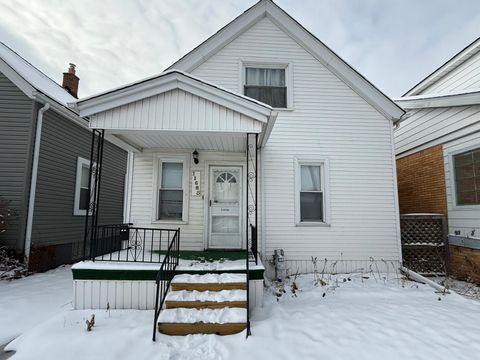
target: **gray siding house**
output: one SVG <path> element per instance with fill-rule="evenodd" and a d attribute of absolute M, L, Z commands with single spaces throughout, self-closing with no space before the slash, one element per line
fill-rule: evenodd
<path fill-rule="evenodd" d="M 42 271 L 64 263 L 76 261 L 83 256 L 83 242 L 86 212 L 88 205 L 88 180 L 92 134 L 88 126 L 88 120 L 80 117 L 69 105 L 77 101 L 78 79 L 73 65 L 64 75 L 63 88 L 5 45 L 0 42 L 0 197 L 12 210 L 10 216 L 3 214 L 7 225 L 0 234 L 0 245 L 8 248 L 20 258 L 24 259 L 31 270 Z M 105 140 L 103 160 L 101 206 L 98 210 L 98 224 L 122 223 L 123 219 L 125 174 L 127 165 L 127 152 Z"/>

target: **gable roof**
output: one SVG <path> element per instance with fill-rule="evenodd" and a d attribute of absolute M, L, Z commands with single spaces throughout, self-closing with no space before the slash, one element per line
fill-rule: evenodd
<path fill-rule="evenodd" d="M 480 51 L 480 37 L 479 37 L 451 58 L 437 69 L 414 86 L 404 94 L 401 96 L 413 96 L 418 95 L 437 81 L 447 75 Z"/>
<path fill-rule="evenodd" d="M 176 89 L 181 89 L 242 113 L 262 122 L 266 123 L 272 114 L 272 107 L 261 102 L 243 95 L 226 89 L 179 70 L 174 69 L 165 72 L 159 75 L 152 77 L 102 93 L 98 94 L 79 100 L 76 104 L 81 116 L 88 116 L 124 105 Z"/>
<path fill-rule="evenodd" d="M 261 0 L 258 2 L 191 51 L 170 66 L 167 70 L 175 68 L 186 72 L 190 72 L 206 61 L 217 52 L 260 20 L 266 17 L 293 39 L 333 73 L 343 81 L 366 101 L 386 117 L 392 120 L 398 120 L 405 112 L 382 92 L 316 37 L 271 0 Z"/>
<path fill-rule="evenodd" d="M 6 76 L 29 97 L 33 96 L 35 91 L 42 93 L 62 105 L 66 107 L 77 100 L 56 82 L 50 78 L 5 44 L 0 41 L 0 70 Z"/>

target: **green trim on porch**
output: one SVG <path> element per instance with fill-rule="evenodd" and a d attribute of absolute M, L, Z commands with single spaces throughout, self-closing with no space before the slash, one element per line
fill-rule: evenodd
<path fill-rule="evenodd" d="M 231 251 L 233 250 L 216 250 L 194 251 L 188 251 L 180 250 L 179 255 L 180 259 L 185 260 L 191 260 L 203 262 L 209 262 L 218 261 L 223 262 L 229 260 L 231 261 L 236 260 L 245 260 L 245 250 Z M 167 251 L 160 251 L 160 254 L 164 255 Z M 155 253 L 159 253 L 156 250 Z"/>
<path fill-rule="evenodd" d="M 146 264 L 144 269 L 141 262 L 130 262 L 130 264 L 135 264 L 135 268 L 129 269 L 124 267 L 127 262 L 96 261 L 85 268 L 76 268 L 72 268 L 73 280 L 119 280 L 142 281 L 155 281 L 161 264 Z M 175 274 L 193 274 L 222 273 L 245 273 L 245 270 L 238 268 L 238 260 L 245 260 L 245 250 L 216 250 L 194 251 L 187 251 L 181 250 L 179 254 L 180 260 L 185 260 L 189 262 L 197 262 L 199 266 L 196 269 L 193 263 L 191 268 L 185 269 L 180 264 L 180 269 L 175 271 Z M 264 277 L 264 270 L 263 266 L 255 266 L 255 268 L 249 270 L 249 278 L 252 280 L 262 280 Z M 221 270 L 208 269 L 208 270 L 202 269 L 202 264 L 207 264 L 213 262 L 223 263 Z M 228 264 L 229 261 L 235 262 L 236 266 L 231 266 L 235 269 L 229 269 Z M 98 264 L 98 268 L 95 268 L 93 264 Z M 166 254 L 163 250 L 159 254 Z M 104 264 L 108 264 L 106 269 Z"/>
<path fill-rule="evenodd" d="M 159 270 L 123 270 L 89 269 L 72 269 L 73 277 L 74 280 L 120 280 L 143 281 L 155 281 Z M 174 273 L 179 274 L 197 274 L 201 275 L 209 273 L 245 273 L 245 270 L 230 270 L 227 269 L 223 270 L 179 270 Z M 248 271 L 250 280 L 263 280 L 264 276 L 264 269 L 256 269 Z"/>

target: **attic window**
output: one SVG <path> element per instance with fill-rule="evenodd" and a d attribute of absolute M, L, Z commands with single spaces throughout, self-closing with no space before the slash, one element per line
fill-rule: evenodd
<path fill-rule="evenodd" d="M 249 67 L 245 67 L 245 77 L 244 94 L 247 96 L 262 102 L 276 108 L 287 108 L 287 92 L 285 68 L 271 68 Z"/>

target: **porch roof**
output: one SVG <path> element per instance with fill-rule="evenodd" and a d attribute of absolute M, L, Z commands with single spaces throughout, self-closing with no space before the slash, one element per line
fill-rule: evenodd
<path fill-rule="evenodd" d="M 107 138 L 119 141 L 133 151 L 141 151 L 145 148 L 196 148 L 207 150 L 237 151 L 244 148 L 244 133 L 260 133 L 260 145 L 265 142 L 277 116 L 276 112 L 268 105 L 177 70 L 171 70 L 158 76 L 101 94 L 80 100 L 77 104 L 81 116 L 90 116 L 90 128 L 105 129 Z"/>

